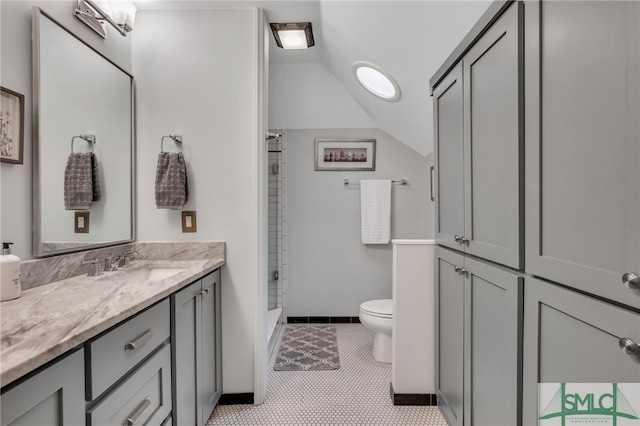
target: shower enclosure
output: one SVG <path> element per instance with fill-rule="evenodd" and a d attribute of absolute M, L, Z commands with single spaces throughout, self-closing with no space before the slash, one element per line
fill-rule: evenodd
<path fill-rule="evenodd" d="M 269 345 L 269 353 L 271 353 L 277 336 L 286 314 L 285 292 L 286 278 L 286 221 L 283 214 L 286 204 L 286 164 L 283 160 L 286 147 L 286 136 L 280 131 L 274 131 L 269 133 L 267 140 L 268 146 L 268 271 L 268 292 L 267 341 Z"/>

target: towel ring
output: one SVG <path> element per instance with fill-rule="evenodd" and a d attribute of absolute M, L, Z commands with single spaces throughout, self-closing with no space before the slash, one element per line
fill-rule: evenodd
<path fill-rule="evenodd" d="M 83 139 L 85 141 L 90 144 L 92 154 L 94 151 L 94 146 L 96 143 L 96 139 L 95 135 L 84 135 L 80 134 L 82 135 L 73 136 L 71 140 L 71 153 L 74 153 L 73 144 L 74 144 L 74 140 L 77 138 Z"/>
<path fill-rule="evenodd" d="M 162 136 L 161 141 L 161 152 L 164 152 L 163 147 L 163 143 L 165 138 L 171 138 L 179 147 L 180 152 L 182 152 L 182 135 L 171 133 L 173 134 L 171 134 L 167 136 Z"/>

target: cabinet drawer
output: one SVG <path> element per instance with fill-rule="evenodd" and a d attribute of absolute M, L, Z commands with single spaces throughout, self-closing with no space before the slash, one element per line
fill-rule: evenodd
<path fill-rule="evenodd" d="M 94 400 L 149 354 L 170 336 L 170 305 L 167 299 L 115 328 L 97 339 L 87 344 L 87 393 L 86 397 L 88 401 Z"/>
<path fill-rule="evenodd" d="M 171 411 L 171 357 L 170 345 L 167 344 L 136 370 L 123 382 L 103 399 L 89 410 L 87 416 L 87 426 L 102 425 L 162 425 Z"/>

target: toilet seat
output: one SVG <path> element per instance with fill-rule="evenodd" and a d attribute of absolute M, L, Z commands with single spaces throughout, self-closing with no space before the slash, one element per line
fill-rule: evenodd
<path fill-rule="evenodd" d="M 392 319 L 392 308 L 393 306 L 392 299 L 381 299 L 377 300 L 373 300 L 365 302 L 360 305 L 360 311 L 365 314 L 378 318 L 385 319 Z"/>

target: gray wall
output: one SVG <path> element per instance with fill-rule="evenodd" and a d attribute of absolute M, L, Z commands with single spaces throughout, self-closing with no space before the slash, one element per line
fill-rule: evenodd
<path fill-rule="evenodd" d="M 1 200 L 0 205 L 0 238 L 4 241 L 14 241 L 14 253 L 24 260 L 32 258 L 32 88 L 31 30 L 32 6 L 37 5 L 96 49 L 127 70 L 131 71 L 131 36 L 123 37 L 112 28 L 108 30 L 108 39 L 104 40 L 72 15 L 74 1 L 70 0 L 58 1 L 13 1 L 1 0 L 0 5 L 0 28 L 1 60 L 0 85 L 23 94 L 25 99 L 24 142 L 23 165 L 0 163 Z"/>
<path fill-rule="evenodd" d="M 382 131 L 375 129 L 338 129 L 334 130 L 287 130 L 287 178 L 288 268 L 287 297 L 288 316 L 357 316 L 361 302 L 379 298 L 392 298 L 392 245 L 362 245 L 360 238 L 360 196 L 359 185 L 343 186 L 344 177 L 356 182 L 362 179 L 408 179 L 407 186 L 392 185 L 392 239 L 433 238 L 433 205 L 429 196 L 429 168 L 432 163 L 432 156 L 424 157 Z M 377 142 L 376 170 L 371 172 L 314 171 L 314 138 L 375 138 Z"/>

